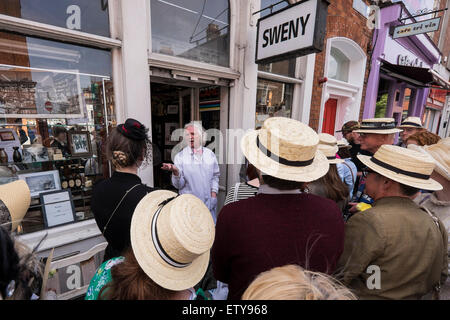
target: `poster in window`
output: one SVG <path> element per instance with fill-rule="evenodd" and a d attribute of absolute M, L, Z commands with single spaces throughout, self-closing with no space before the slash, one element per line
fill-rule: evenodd
<path fill-rule="evenodd" d="M 62 72 L 50 71 L 43 69 L 28 68 L 0 65 L 0 115 L 5 118 L 62 118 L 67 119 L 80 118 L 84 118 L 82 93 L 80 82 L 80 75 L 77 71 L 69 70 Z M 14 67 L 14 78 L 8 68 Z"/>
<path fill-rule="evenodd" d="M 173 141 L 172 138 L 172 134 L 175 130 L 179 128 L 179 124 L 177 123 L 165 123 L 165 145 L 176 145 L 178 142 L 178 140 Z"/>

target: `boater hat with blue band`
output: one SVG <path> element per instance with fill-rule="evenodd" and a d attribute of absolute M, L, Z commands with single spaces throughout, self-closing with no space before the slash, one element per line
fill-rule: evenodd
<path fill-rule="evenodd" d="M 353 132 L 359 133 L 363 133 L 384 134 L 392 134 L 402 132 L 403 130 L 396 128 L 395 118 L 375 118 L 373 119 L 366 119 L 361 122 L 360 128 Z"/>
<path fill-rule="evenodd" d="M 408 117 L 403 121 L 399 127 L 400 128 L 412 128 L 423 129 L 422 123 L 420 118 L 418 117 Z"/>
<path fill-rule="evenodd" d="M 156 283 L 162 287 L 170 290 L 179 291 L 193 287 L 202 279 L 208 267 L 210 252 L 215 237 L 215 226 L 210 212 L 203 202 L 195 196 L 188 194 L 178 195 L 172 191 L 158 190 L 147 194 L 138 204 L 133 214 L 130 232 L 132 249 L 138 263 L 144 272 Z"/>
<path fill-rule="evenodd" d="M 266 120 L 260 130 L 251 130 L 241 139 L 241 149 L 248 161 L 263 173 L 284 180 L 302 182 L 310 182 L 318 179 L 326 174 L 329 169 L 329 164 L 327 159 L 323 153 L 318 149 L 319 138 L 316 132 L 308 126 L 296 120 L 279 117 L 274 117 Z"/>

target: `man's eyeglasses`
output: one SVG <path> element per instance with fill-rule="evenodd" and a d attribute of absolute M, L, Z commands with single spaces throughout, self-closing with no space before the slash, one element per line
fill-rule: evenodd
<path fill-rule="evenodd" d="M 362 171 L 362 176 L 365 178 L 367 178 L 370 173 L 376 173 L 376 172 L 368 168 L 364 169 Z"/>

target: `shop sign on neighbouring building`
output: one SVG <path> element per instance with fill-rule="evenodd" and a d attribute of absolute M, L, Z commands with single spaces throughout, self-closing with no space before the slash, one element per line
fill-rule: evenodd
<path fill-rule="evenodd" d="M 437 31 L 439 29 L 441 17 L 437 17 L 439 18 L 435 18 L 410 24 L 398 26 L 393 29 L 393 37 L 394 39 L 411 36 L 426 33 Z"/>
<path fill-rule="evenodd" d="M 410 57 L 409 57 L 405 55 L 398 55 L 398 65 L 414 67 L 418 67 L 422 68 L 423 66 L 423 62 L 418 58 L 412 59 L 411 61 Z"/>
<path fill-rule="evenodd" d="M 322 51 L 326 32 L 326 21 L 329 2 L 326 0 L 311 0 L 298 3 L 280 10 L 272 14 L 266 16 L 258 20 L 256 58 L 256 63 L 268 63 L 305 55 Z"/>

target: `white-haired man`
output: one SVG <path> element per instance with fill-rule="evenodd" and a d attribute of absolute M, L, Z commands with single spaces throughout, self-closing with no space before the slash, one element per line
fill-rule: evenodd
<path fill-rule="evenodd" d="M 205 140 L 205 134 L 201 125 L 195 122 L 191 122 L 185 126 L 185 134 L 184 138 L 187 146 L 176 155 L 174 160 L 174 164 L 163 163 L 162 169 L 172 172 L 172 183 L 174 187 L 178 189 L 180 194 L 193 194 L 202 200 L 210 210 L 215 223 L 217 218 L 216 214 L 217 208 L 217 196 L 219 185 L 219 180 L 220 172 L 216 156 L 210 149 L 203 147 Z"/>

